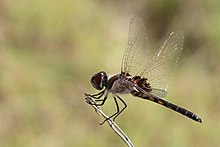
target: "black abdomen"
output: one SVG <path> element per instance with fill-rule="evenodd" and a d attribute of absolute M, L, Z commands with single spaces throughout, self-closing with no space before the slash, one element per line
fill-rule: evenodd
<path fill-rule="evenodd" d="M 174 104 L 168 102 L 156 96 L 152 95 L 151 94 L 147 95 L 143 93 L 135 91 L 134 92 L 133 90 L 132 95 L 143 98 L 144 99 L 146 99 L 154 102 L 164 106 L 177 112 L 182 114 L 183 115 L 187 116 L 187 117 L 196 121 L 202 123 L 201 117 L 200 119 L 196 114 L 195 114 L 192 112 L 185 109 Z"/>

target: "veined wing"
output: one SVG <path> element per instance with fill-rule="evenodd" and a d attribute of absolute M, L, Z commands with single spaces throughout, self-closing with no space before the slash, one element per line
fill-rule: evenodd
<path fill-rule="evenodd" d="M 121 72 L 124 73 L 128 73 L 134 76 L 143 66 L 146 62 L 144 62 L 145 59 L 143 58 L 147 55 L 148 49 L 148 41 L 147 34 L 144 23 L 142 21 L 138 16 L 135 17 L 131 19 L 129 27 L 128 42 L 126 49 L 124 53 L 121 65 Z"/>
<path fill-rule="evenodd" d="M 152 59 L 152 61 L 147 64 L 142 68 L 138 74 L 140 76 L 146 77 L 148 80 L 151 86 L 156 89 L 160 89 L 162 93 L 162 91 L 167 91 L 168 84 L 169 80 L 175 69 L 180 55 L 183 48 L 183 41 L 184 37 L 183 36 L 183 32 L 179 31 L 178 32 L 174 32 L 170 33 L 168 37 L 156 53 Z"/>

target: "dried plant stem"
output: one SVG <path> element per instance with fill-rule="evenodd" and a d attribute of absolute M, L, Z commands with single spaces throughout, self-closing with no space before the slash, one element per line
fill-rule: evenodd
<path fill-rule="evenodd" d="M 118 136 L 130 147 L 134 147 L 134 146 L 128 137 L 118 126 L 113 120 L 109 119 L 107 121 L 109 125 Z M 100 109 L 101 108 L 97 106 L 95 101 L 94 100 L 89 94 L 85 94 L 85 98 L 87 103 L 91 105 L 99 115 L 103 116 L 104 118 L 105 119 L 110 118 Z"/>

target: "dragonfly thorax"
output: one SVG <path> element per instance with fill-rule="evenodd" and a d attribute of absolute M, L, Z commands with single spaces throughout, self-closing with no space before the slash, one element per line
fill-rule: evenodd
<path fill-rule="evenodd" d="M 111 77 L 108 82 L 107 86 L 107 90 L 112 93 L 115 94 L 127 94 L 131 92 L 132 90 L 133 92 L 134 87 L 130 85 L 132 84 L 129 83 L 129 80 L 131 83 L 131 79 L 132 77 L 128 75 L 125 75 L 123 72 L 122 74 L 118 74 Z"/>
<path fill-rule="evenodd" d="M 93 76 L 92 75 L 91 82 L 91 83 L 95 89 L 100 90 L 101 90 L 106 86 L 107 86 L 108 79 L 107 75 L 104 71 L 100 71 L 102 72 L 99 72 Z"/>

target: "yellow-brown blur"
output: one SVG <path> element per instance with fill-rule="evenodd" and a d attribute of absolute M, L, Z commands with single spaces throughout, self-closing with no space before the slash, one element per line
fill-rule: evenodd
<path fill-rule="evenodd" d="M 146 25 L 151 49 L 158 48 L 168 33 L 179 28 L 184 31 L 184 49 L 181 55 L 177 69 L 169 85 L 167 100 L 193 112 L 203 119 L 202 124 L 196 122 L 152 102 L 129 95 L 120 96 L 127 102 L 128 107 L 115 121 L 129 137 L 135 146 L 140 147 L 152 146 L 157 147 L 214 147 L 219 146 L 220 130 L 220 29 L 220 0 L 196 1 L 179 1 L 171 0 L 166 1 L 122 0 L 64 0 L 60 1 L 44 0 L 17 0 L 13 1 L 1 0 L 0 5 L 0 147 L 7 147 L 119 147 L 126 146 L 122 140 L 111 130 L 107 124 L 99 125 L 103 120 L 85 101 L 84 92 L 93 94 L 97 92 L 90 83 L 91 76 L 102 70 L 112 75 L 120 72 L 120 66 L 127 39 L 129 20 L 136 14 L 141 15 Z M 112 114 L 117 110 L 111 95 L 103 109 L 107 114 Z"/>

